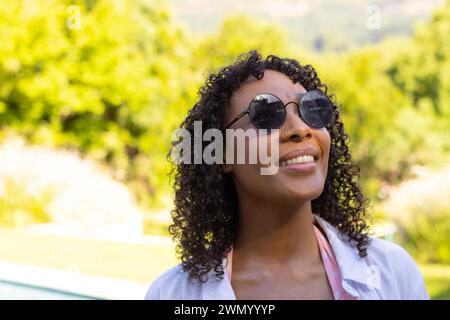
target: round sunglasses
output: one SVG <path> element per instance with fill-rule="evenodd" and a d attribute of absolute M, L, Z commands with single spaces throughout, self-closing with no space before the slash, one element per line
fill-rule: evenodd
<path fill-rule="evenodd" d="M 264 93 L 256 95 L 251 101 L 248 107 L 224 128 L 227 129 L 246 114 L 248 114 L 251 122 L 257 129 L 278 129 L 285 123 L 287 114 L 286 108 L 290 103 L 294 103 L 297 107 L 298 114 L 307 125 L 316 128 L 321 128 L 327 126 L 331 121 L 333 113 L 333 105 L 329 98 L 320 90 L 312 90 L 305 93 L 299 94 L 299 100 L 300 104 L 291 101 L 285 105 L 279 97 L 269 93 Z"/>

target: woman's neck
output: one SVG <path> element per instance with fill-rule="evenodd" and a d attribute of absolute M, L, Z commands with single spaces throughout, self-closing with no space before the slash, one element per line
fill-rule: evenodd
<path fill-rule="evenodd" d="M 244 199 L 239 199 L 239 221 L 237 238 L 234 245 L 234 252 L 245 258 L 249 261 L 275 264 L 296 261 L 301 264 L 309 264 L 320 259 L 317 241 L 315 237 L 313 226 L 313 219 L 310 201 L 304 202 L 275 203 L 272 201 L 265 201 L 262 199 L 253 199 L 247 197 Z"/>

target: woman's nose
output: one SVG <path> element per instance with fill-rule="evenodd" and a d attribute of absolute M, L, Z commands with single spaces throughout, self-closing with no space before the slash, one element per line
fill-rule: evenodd
<path fill-rule="evenodd" d="M 309 139 L 312 135 L 312 131 L 310 127 L 302 120 L 298 112 L 298 109 L 295 103 L 291 103 L 286 106 L 286 120 L 283 126 L 280 131 L 280 139 L 283 141 L 288 141 L 299 142 L 305 139 Z"/>

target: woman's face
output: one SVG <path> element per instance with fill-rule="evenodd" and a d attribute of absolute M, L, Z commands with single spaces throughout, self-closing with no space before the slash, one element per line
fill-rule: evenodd
<path fill-rule="evenodd" d="M 296 105 L 292 103 L 287 106 L 287 115 L 285 123 L 279 130 L 279 156 L 281 160 L 287 160 L 295 157 L 295 152 L 305 148 L 311 148 L 314 156 L 314 165 L 309 164 L 311 168 L 306 171 L 301 169 L 302 165 L 294 164 L 291 159 L 291 165 L 280 165 L 276 174 L 272 175 L 262 175 L 260 170 L 263 165 L 257 164 L 232 164 L 224 164 L 224 170 L 232 175 L 239 198 L 245 193 L 253 198 L 269 199 L 275 201 L 308 201 L 319 197 L 323 190 L 327 173 L 330 145 L 330 137 L 326 128 L 314 128 L 309 126 L 299 117 Z M 278 97 L 286 104 L 290 102 L 298 102 L 298 94 L 307 92 L 300 83 L 294 83 L 285 74 L 271 70 L 265 70 L 264 77 L 259 80 L 252 77 L 236 91 L 231 95 L 230 104 L 225 121 L 225 125 L 247 108 L 253 97 L 261 93 L 271 93 Z M 246 115 L 232 125 L 232 129 L 240 128 L 244 130 L 254 128 L 249 119 L 248 115 Z M 265 139 L 270 146 L 269 136 L 259 135 L 255 139 Z M 249 152 L 248 143 L 244 149 Z"/>

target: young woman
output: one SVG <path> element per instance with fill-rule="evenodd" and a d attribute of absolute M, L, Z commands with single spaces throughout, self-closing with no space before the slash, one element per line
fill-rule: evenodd
<path fill-rule="evenodd" d="M 367 204 L 355 179 L 359 176 L 359 168 L 352 160 L 347 137 L 337 106 L 312 66 L 299 64 L 296 60 L 270 55 L 264 60 L 256 50 L 240 56 L 234 64 L 223 68 L 217 74 L 211 74 L 199 92 L 199 99 L 180 127 L 194 135 L 194 122 L 201 121 L 203 133 L 208 129 L 276 129 L 280 157 L 274 164 L 278 169 L 276 174 L 261 174 L 262 162 L 237 164 L 230 163 L 196 164 L 178 163 L 174 179 L 175 197 L 175 208 L 172 212 L 173 224 L 168 228 L 178 243 L 181 263 L 162 274 L 151 284 L 145 299 L 429 299 L 422 275 L 412 259 L 405 250 L 395 244 L 369 236 L 366 221 Z M 271 133 L 258 135 L 257 139 L 266 139 Z M 245 143 L 247 157 L 250 151 Z"/>

